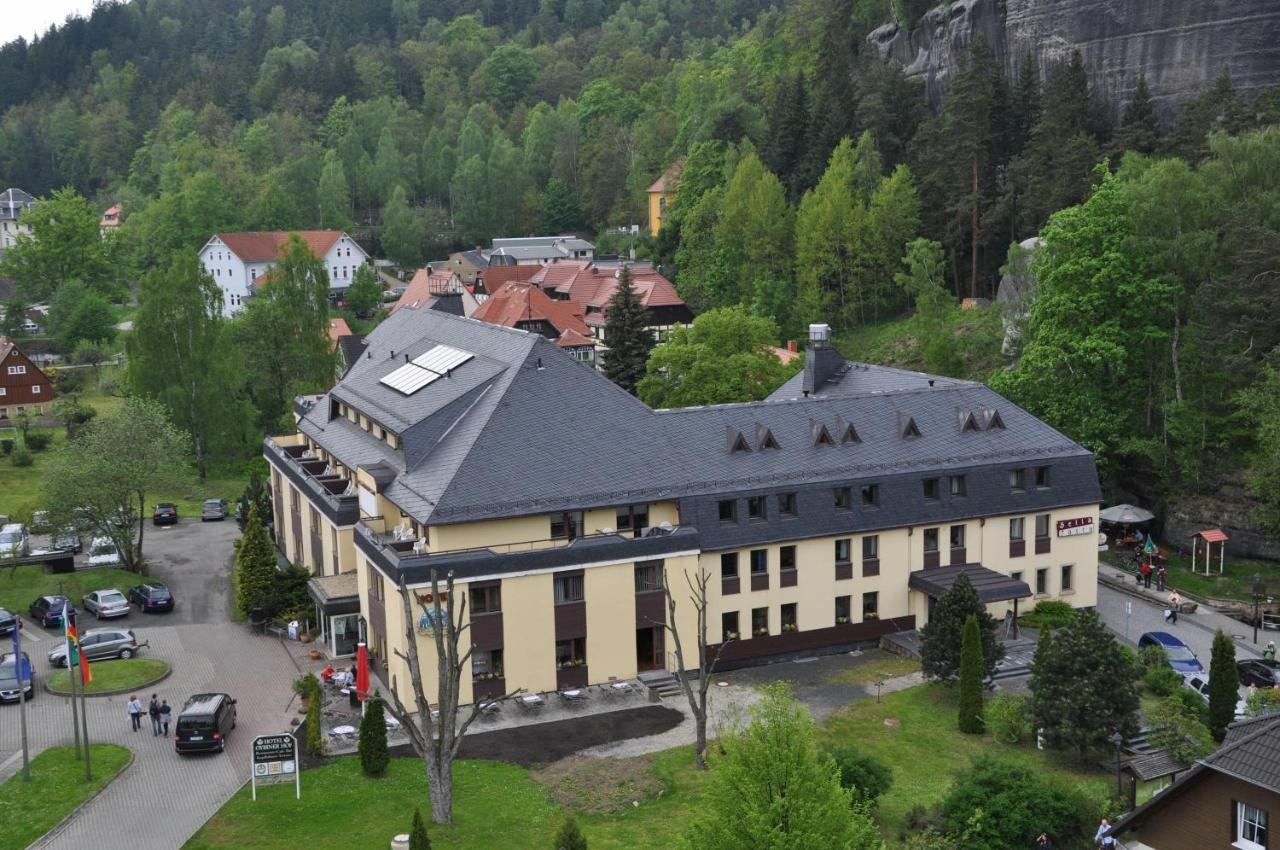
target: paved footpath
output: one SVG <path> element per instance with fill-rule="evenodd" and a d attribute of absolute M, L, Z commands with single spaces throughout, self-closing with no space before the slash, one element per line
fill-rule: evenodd
<path fill-rule="evenodd" d="M 133 733 L 124 707 L 129 695 L 88 698 L 90 740 L 123 744 L 134 752 L 134 761 L 114 782 L 62 827 L 31 846 L 43 850 L 166 850 L 179 848 L 248 780 L 252 737 L 285 730 L 293 713 L 291 684 L 298 671 L 290 652 L 277 638 L 250 634 L 244 626 L 228 622 L 227 605 L 211 604 L 206 592 L 225 588 L 234 524 L 182 524 L 153 549 L 147 544 L 155 573 L 174 588 L 180 608 L 171 615 L 144 615 L 136 611 L 119 623 L 134 629 L 140 641 L 150 641 L 142 656 L 168 661 L 174 670 L 168 679 L 138 695 L 145 705 L 153 691 L 169 701 L 176 713 L 191 693 L 225 691 L 237 699 L 238 721 L 225 753 L 179 757 L 169 737 L 153 737 L 146 717 L 141 732 Z M 28 729 L 33 755 L 52 745 L 72 743 L 70 700 L 53 696 L 42 688 L 28 705 Z M 0 782 L 20 769 L 19 734 L 16 706 L 6 706 L 0 726 Z M 40 685 L 51 670 L 44 656 L 57 639 L 33 627 L 28 629 L 27 644 Z"/>

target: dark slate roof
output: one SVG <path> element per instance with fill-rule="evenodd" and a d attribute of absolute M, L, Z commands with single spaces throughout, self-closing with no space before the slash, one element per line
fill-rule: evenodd
<path fill-rule="evenodd" d="M 1174 757 L 1170 749 L 1166 747 L 1131 757 L 1123 762 L 1123 766 L 1129 770 L 1141 781 L 1147 781 L 1179 773 L 1188 769 L 1189 765 L 1178 760 Z"/>
<path fill-rule="evenodd" d="M 809 394 L 824 397 L 854 397 L 915 389 L 979 386 L 973 382 L 878 365 L 843 360 L 833 348 L 828 347 L 815 350 L 816 357 L 807 358 L 806 369 L 796 374 L 769 396 L 770 401 L 802 398 Z M 816 362 L 819 376 L 812 375 L 811 365 Z M 833 353 L 838 362 L 828 363 Z"/>
<path fill-rule="evenodd" d="M 349 467 L 383 461 L 399 470 L 385 495 L 421 523 L 454 522 L 661 499 L 700 497 L 793 485 L 815 485 L 801 500 L 820 498 L 819 485 L 870 478 L 883 482 L 886 509 L 866 522 L 882 528 L 955 516 L 958 509 L 987 515 L 1024 510 L 1028 506 L 1085 504 L 1099 500 L 1098 484 L 1090 453 L 982 385 L 881 368 L 847 368 L 841 380 L 823 384 L 839 390 L 808 398 L 773 397 L 763 402 L 654 412 L 592 369 L 585 369 L 540 335 L 428 310 L 404 310 L 395 312 L 366 337 L 367 348 L 331 393 L 401 438 L 403 451 L 396 451 L 345 420 L 330 420 L 331 403 L 315 403 L 298 426 Z M 475 354 L 442 379 L 407 397 L 378 380 L 439 343 Z M 918 496 L 920 470 L 967 470 L 984 474 L 971 476 L 968 506 L 924 503 Z M 1005 468 L 1054 459 L 1053 487 L 1019 497 L 1010 494 Z M 845 422 L 856 428 L 858 442 L 814 445 L 815 423 L 823 423 L 838 442 Z M 1005 428 L 965 431 L 961 424 L 970 412 L 982 423 L 996 410 Z M 727 434 L 740 431 L 752 451 L 731 453 Z M 707 542 L 723 533 L 697 522 Z M 762 449 L 766 430 L 780 448 Z M 915 424 L 920 436 L 903 438 L 909 421 Z"/>
<path fill-rule="evenodd" d="M 355 334 L 340 336 L 337 341 L 338 349 L 343 363 L 349 366 L 359 360 L 365 349 L 366 345 L 363 337 Z"/>
<path fill-rule="evenodd" d="M 24 210 L 34 205 L 36 200 L 33 196 L 21 189 L 9 188 L 0 194 L 0 220 L 15 220 L 19 218 Z"/>
<path fill-rule="evenodd" d="M 445 293 L 434 296 L 428 305 L 430 309 L 460 317 L 464 317 L 465 313 L 462 297 L 462 293 Z"/>
<path fill-rule="evenodd" d="M 949 590 L 961 574 L 967 575 L 981 601 L 988 603 L 1024 598 L 1032 595 L 1027 583 L 989 569 L 979 564 L 963 564 L 913 571 L 909 578 L 909 587 L 921 591 L 934 598 L 939 598 Z"/>

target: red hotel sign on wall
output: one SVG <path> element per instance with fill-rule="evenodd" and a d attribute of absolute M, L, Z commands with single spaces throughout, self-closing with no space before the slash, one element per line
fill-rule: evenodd
<path fill-rule="evenodd" d="M 1092 534 L 1094 531 L 1094 520 L 1090 517 L 1084 517 L 1057 521 L 1056 525 L 1057 537 L 1063 537 Z"/>

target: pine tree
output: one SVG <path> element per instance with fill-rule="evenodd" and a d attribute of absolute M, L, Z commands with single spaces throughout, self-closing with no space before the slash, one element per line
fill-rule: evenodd
<path fill-rule="evenodd" d="M 1031 138 L 1032 129 L 1039 123 L 1041 110 L 1039 68 L 1032 54 L 1028 50 L 1019 69 L 1013 92 L 1008 144 L 1010 153 L 1015 155 L 1021 152 Z"/>
<path fill-rule="evenodd" d="M 1136 673 L 1131 656 L 1114 640 L 1094 611 L 1081 610 L 1051 638 L 1043 632 L 1034 657 L 1030 682 L 1032 712 L 1036 727 L 1047 746 L 1060 749 L 1074 746 L 1083 758 L 1090 749 L 1104 749 L 1110 746 L 1110 736 L 1117 731 L 1126 736 L 1137 732 L 1138 695 L 1134 683 Z"/>
<path fill-rule="evenodd" d="M 557 834 L 553 844 L 554 850 L 587 850 L 588 846 L 587 842 L 576 822 L 572 816 L 567 816 Z"/>
<path fill-rule="evenodd" d="M 801 191 L 799 181 L 806 151 L 809 118 L 807 82 L 803 70 L 779 80 L 772 91 L 767 108 L 767 121 L 770 131 L 761 142 L 761 157 L 770 169 L 786 185 L 791 200 L 798 200 Z"/>
<path fill-rule="evenodd" d="M 366 776 L 377 777 L 385 775 L 389 762 L 384 709 L 382 701 L 374 696 L 367 699 L 360 727 L 358 747 L 362 770 Z"/>
<path fill-rule="evenodd" d="M 1231 638 L 1220 629 L 1216 632 L 1212 646 L 1209 676 L 1209 728 L 1215 740 L 1220 742 L 1224 739 L 1227 726 L 1233 722 L 1235 706 L 1238 700 L 1239 673 L 1236 664 L 1235 648 Z"/>
<path fill-rule="evenodd" d="M 276 555 L 256 507 L 251 503 L 245 524 L 244 532 L 236 557 L 237 593 L 237 604 L 241 611 L 247 614 L 258 608 L 263 608 L 269 604 L 275 581 L 277 569 Z"/>
<path fill-rule="evenodd" d="M 648 358 L 653 345 L 652 335 L 648 327 L 647 311 L 635 292 L 630 267 L 624 266 L 618 276 L 617 287 L 610 300 L 605 326 L 604 342 L 608 347 L 603 356 L 604 374 L 628 392 L 634 394 L 636 385 L 644 377 Z"/>
<path fill-rule="evenodd" d="M 965 622 L 961 647 L 959 694 L 959 728 L 961 732 L 969 734 L 981 734 L 984 730 L 983 707 L 983 682 L 984 678 L 982 648 L 977 617 L 971 614 Z"/>
<path fill-rule="evenodd" d="M 1149 155 L 1154 152 L 1159 142 L 1159 128 L 1158 119 L 1144 73 L 1140 75 L 1133 96 L 1125 108 L 1121 125 L 1112 140 L 1111 150 L 1114 157 L 1129 150 Z"/>
<path fill-rule="evenodd" d="M 421 814 L 420 808 L 415 808 L 409 843 L 409 850 L 431 850 L 431 842 Z"/>
<path fill-rule="evenodd" d="M 982 648 L 984 678 L 994 674 L 996 664 L 1004 654 L 1004 648 L 997 638 L 997 625 L 966 575 L 960 574 L 950 588 L 937 601 L 928 623 L 920 630 L 922 666 L 925 677 L 949 681 L 957 677 L 961 667 L 962 634 L 965 622 L 971 616 L 975 617 L 979 626 Z"/>

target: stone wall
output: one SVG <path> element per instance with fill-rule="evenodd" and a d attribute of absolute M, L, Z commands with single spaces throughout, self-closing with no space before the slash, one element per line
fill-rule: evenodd
<path fill-rule="evenodd" d="M 1215 495 L 1184 498 L 1173 503 L 1162 517 L 1164 540 L 1178 549 L 1189 552 L 1192 533 L 1212 526 L 1221 528 L 1230 538 L 1227 544 L 1227 557 L 1246 557 L 1280 561 L 1280 538 L 1257 527 L 1252 518 L 1257 502 L 1249 494 L 1242 481 L 1236 477 L 1223 482 Z"/>

